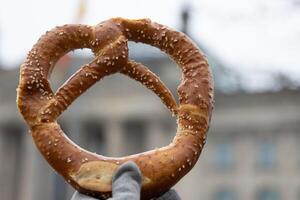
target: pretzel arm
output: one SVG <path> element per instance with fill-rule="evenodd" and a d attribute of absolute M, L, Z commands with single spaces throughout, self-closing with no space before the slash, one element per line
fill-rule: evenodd
<path fill-rule="evenodd" d="M 59 88 L 55 94 L 53 99 L 41 110 L 41 122 L 50 122 L 54 120 L 65 110 L 70 106 L 72 102 L 95 83 L 100 80 L 104 77 L 113 73 L 119 71 L 124 62 L 124 58 L 127 58 L 127 39 L 122 36 L 115 40 L 112 44 L 106 46 L 101 50 L 99 51 L 98 55 L 94 60 L 80 68 L 77 72 L 73 75 Z"/>
<path fill-rule="evenodd" d="M 96 60 L 95 60 L 90 63 L 83 66 L 73 75 L 59 88 L 55 94 L 53 99 L 49 103 L 49 104 L 44 107 L 41 112 L 41 122 L 47 122 L 55 120 L 60 114 L 70 106 L 72 102 L 95 83 L 105 76 L 109 74 L 108 71 L 108 66 L 102 66 L 97 69 L 94 67 Z"/>
<path fill-rule="evenodd" d="M 129 60 L 126 65 L 122 68 L 121 73 L 128 76 L 133 79 L 139 82 L 158 95 L 162 101 L 173 114 L 176 114 L 177 107 L 175 98 L 169 90 L 160 79 L 157 75 L 152 72 L 146 67 L 142 64 L 136 62 L 132 60 Z"/>
<path fill-rule="evenodd" d="M 38 124 L 40 117 L 38 115 L 44 105 L 47 105 L 54 95 L 48 80 L 52 70 L 59 58 L 68 52 L 74 49 L 89 47 L 89 42 L 93 39 L 92 35 L 93 30 L 91 26 L 79 25 L 65 25 L 56 27 L 47 32 L 41 37 L 28 54 L 27 58 L 20 68 L 20 77 L 17 98 L 17 104 L 21 113 L 30 126 Z"/>

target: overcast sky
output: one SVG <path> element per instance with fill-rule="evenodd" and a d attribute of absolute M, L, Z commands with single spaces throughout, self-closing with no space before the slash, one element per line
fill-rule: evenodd
<path fill-rule="evenodd" d="M 118 16 L 130 18 L 150 18 L 154 21 L 176 28 L 181 24 L 179 14 L 182 7 L 186 2 L 192 6 L 191 18 L 191 32 L 193 37 L 205 45 L 231 67 L 246 71 L 255 71 L 259 72 L 280 71 L 290 74 L 294 77 L 300 78 L 300 0 L 192 0 L 188 1 L 178 0 L 153 0 L 149 1 L 133 0 L 111 0 L 107 1 L 93 0 L 86 0 L 86 14 L 81 23 L 92 25 L 109 18 Z M 79 0 L 53 0 L 49 1 L 31 0 L 0 0 L 1 4 L 0 11 L 0 62 L 6 67 L 16 67 L 25 58 L 26 54 L 37 40 L 41 34 L 55 26 L 75 22 L 75 18 L 78 8 Z"/>

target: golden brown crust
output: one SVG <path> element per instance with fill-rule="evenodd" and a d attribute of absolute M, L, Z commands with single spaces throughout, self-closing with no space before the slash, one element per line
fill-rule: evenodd
<path fill-rule="evenodd" d="M 136 61 L 129 60 L 126 65 L 122 68 L 120 72 L 141 83 L 149 89 L 153 91 L 157 96 L 161 98 L 162 101 L 168 108 L 172 113 L 176 114 L 177 110 L 176 107 L 177 109 L 176 101 L 174 97 L 167 87 L 164 84 L 156 75 L 143 65 L 140 63 L 134 62 Z"/>
<path fill-rule="evenodd" d="M 211 74 L 207 60 L 194 43 L 185 35 L 162 25 L 154 23 L 147 19 L 137 20 L 130 20 L 119 18 L 115 18 L 103 22 L 93 27 L 82 25 L 67 25 L 55 28 L 43 35 L 29 53 L 27 58 L 20 70 L 20 80 L 18 90 L 17 103 L 20 111 L 29 126 L 36 145 L 50 165 L 59 173 L 75 188 L 81 192 L 94 196 L 108 198 L 111 194 L 111 177 L 119 165 L 129 160 L 135 161 L 143 173 L 142 199 L 149 199 L 165 192 L 183 177 L 194 165 L 198 159 L 205 142 L 213 105 L 213 86 Z M 82 149 L 67 138 L 56 121 L 57 117 L 79 96 L 97 81 L 106 76 L 118 72 L 123 73 L 140 82 L 158 95 L 169 109 L 176 114 L 178 125 L 177 133 L 174 139 L 168 146 L 155 150 L 119 158 L 106 157 L 92 153 Z M 156 75 L 149 71 L 141 64 L 128 60 L 128 53 L 127 40 L 149 44 L 162 50 L 171 56 L 183 71 L 181 83 L 178 88 L 179 100 L 178 108 L 173 96 Z M 95 60 L 79 69 L 55 94 L 51 89 L 48 79 L 57 60 L 68 51 L 78 48 L 91 48 L 95 55 Z"/>

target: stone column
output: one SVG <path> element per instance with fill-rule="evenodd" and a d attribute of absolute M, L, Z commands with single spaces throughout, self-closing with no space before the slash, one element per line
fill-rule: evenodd
<path fill-rule="evenodd" d="M 147 147 L 145 147 L 149 150 L 152 149 L 159 148 L 168 144 L 170 141 L 167 140 L 168 137 L 167 137 L 169 133 L 165 133 L 163 129 L 163 122 L 159 120 L 155 119 L 151 119 L 147 122 L 146 139 L 147 143 Z"/>
<path fill-rule="evenodd" d="M 107 152 L 108 152 L 107 156 L 120 156 L 124 155 L 124 151 L 126 148 L 126 143 L 125 145 L 123 141 L 124 141 L 123 137 L 124 137 L 122 128 L 122 124 L 117 120 L 109 119 L 111 120 L 107 120 L 107 124 L 106 122 L 105 127 L 107 142 Z"/>
<path fill-rule="evenodd" d="M 17 199 L 24 200 L 41 200 L 39 199 L 48 200 L 53 200 L 53 191 L 54 184 L 53 180 L 54 172 L 43 157 L 42 157 L 35 146 L 30 134 L 24 133 L 23 142 L 22 140 L 23 146 L 22 152 L 23 162 L 22 167 L 20 167 L 21 171 L 21 175 L 19 179 L 20 183 L 20 190 L 19 195 Z"/>
<path fill-rule="evenodd" d="M 16 147 L 11 139 L 11 135 L 6 133 L 3 127 L 1 127 L 0 132 L 0 158 L 1 162 L 0 167 L 0 191 L 1 199 L 12 199 L 13 197 L 13 168 L 12 168 L 15 164 L 15 160 L 14 156 L 16 148 Z"/>

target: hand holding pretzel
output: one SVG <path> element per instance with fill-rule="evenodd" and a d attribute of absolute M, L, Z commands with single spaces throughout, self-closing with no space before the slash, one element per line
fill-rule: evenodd
<path fill-rule="evenodd" d="M 55 28 L 43 35 L 33 47 L 26 60 L 21 66 L 17 100 L 18 107 L 29 127 L 37 147 L 49 164 L 75 188 L 82 193 L 97 197 L 107 198 L 111 196 L 111 186 L 112 176 L 120 164 L 130 160 L 135 162 L 139 167 L 143 175 L 141 197 L 143 199 L 149 199 L 160 195 L 168 190 L 186 174 L 190 171 L 198 159 L 206 139 L 206 133 L 208 129 L 213 105 L 213 92 L 212 79 L 207 60 L 196 46 L 190 40 L 187 36 L 162 25 L 154 23 L 147 19 L 137 20 L 130 20 L 119 18 L 113 18 L 95 26 L 77 25 L 67 25 Z M 160 97 L 163 102 L 177 118 L 178 127 L 176 135 L 172 142 L 167 146 L 159 149 L 119 158 L 106 157 L 89 152 L 81 148 L 68 139 L 56 121 L 57 117 L 80 95 L 95 83 L 104 77 L 114 73 L 122 73 L 140 82 Z M 144 65 L 128 59 L 128 49 L 127 44 L 128 40 L 145 43 L 157 47 L 171 56 L 183 71 L 181 83 L 178 88 L 179 101 L 178 107 L 174 98 L 171 93 L 158 77 L 147 69 Z M 96 56 L 94 60 L 83 66 L 54 93 L 51 89 L 48 79 L 55 64 L 59 58 L 68 52 L 80 48 L 90 48 Z"/>

